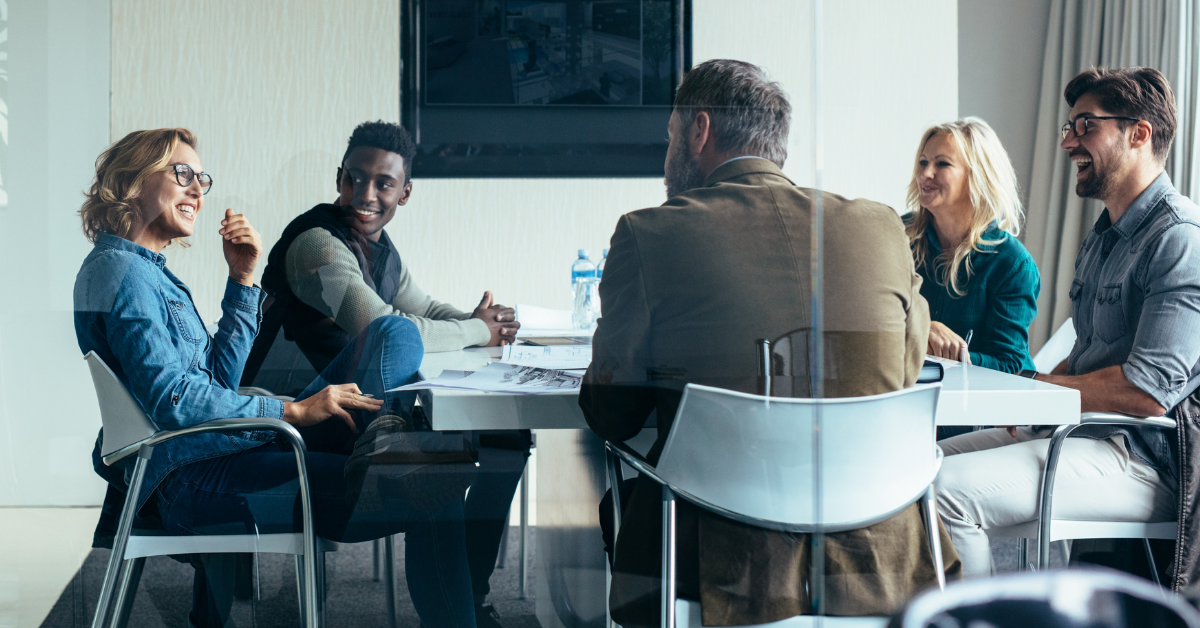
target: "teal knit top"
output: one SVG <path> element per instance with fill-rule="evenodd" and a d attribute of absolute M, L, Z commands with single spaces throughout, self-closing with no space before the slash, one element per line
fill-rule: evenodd
<path fill-rule="evenodd" d="M 972 364 L 1010 373 L 1034 368 L 1029 352 L 1028 329 L 1037 312 L 1037 300 L 1040 290 L 1040 274 L 1032 258 L 1021 242 L 993 224 L 984 232 L 982 239 L 992 241 L 1000 240 L 999 244 L 981 246 L 969 254 L 973 272 L 967 280 L 965 266 L 960 267 L 960 287 L 966 291 L 964 296 L 954 295 L 948 286 L 938 282 L 939 267 L 945 264 L 934 226 L 931 221 L 924 236 L 928 242 L 928 258 L 916 270 L 924 278 L 920 292 L 929 304 L 931 320 L 940 322 L 964 339 L 973 330 L 969 351 Z M 914 217 L 910 214 L 904 217 L 907 224 Z"/>

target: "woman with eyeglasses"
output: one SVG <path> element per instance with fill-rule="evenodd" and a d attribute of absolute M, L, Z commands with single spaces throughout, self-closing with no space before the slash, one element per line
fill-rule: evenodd
<path fill-rule="evenodd" d="M 1028 328 L 1036 314 L 1041 277 L 1031 256 L 1017 238 L 1023 214 L 1015 172 L 994 130 L 982 119 L 970 117 L 928 128 L 922 136 L 907 197 L 910 212 L 904 218 L 917 270 L 924 280 L 920 293 L 929 303 L 931 322 L 927 351 L 933 355 L 1011 373 L 1035 369 L 1029 353 Z"/>
<path fill-rule="evenodd" d="M 415 324 L 399 317 L 383 317 L 371 325 L 294 401 L 239 394 L 237 386 L 259 324 L 263 292 L 253 284 L 255 266 L 262 255 L 261 237 L 245 216 L 226 208 L 218 230 L 228 273 L 216 334 L 209 335 L 186 285 L 167 268 L 163 249 L 192 235 L 213 179 L 202 171 L 194 134 L 184 128 L 134 131 L 110 147 L 98 158 L 96 176 L 81 210 L 84 232 L 94 244 L 77 277 L 74 292 L 76 334 L 82 352 L 96 351 L 159 429 L 175 430 L 218 418 L 273 417 L 294 425 L 305 439 L 316 534 L 333 541 L 358 542 L 406 531 L 407 585 L 424 626 L 474 628 L 473 601 L 466 556 L 461 492 L 413 505 L 402 489 L 379 490 L 366 500 L 365 465 L 350 462 L 371 457 L 378 425 L 402 425 L 411 414 L 413 394 L 384 392 L 413 380 L 424 351 Z M 257 534 L 300 530 L 297 469 L 291 450 L 271 432 L 199 433 L 156 446 L 137 503 L 141 516 L 159 517 L 168 534 L 217 533 Z M 196 578 L 190 624 L 200 627 L 225 625 L 231 601 L 213 594 L 212 578 L 228 578 L 232 562 L 195 556 Z M 99 437 L 92 458 L 97 472 L 122 494 L 133 456 L 109 468 L 101 461 Z"/>

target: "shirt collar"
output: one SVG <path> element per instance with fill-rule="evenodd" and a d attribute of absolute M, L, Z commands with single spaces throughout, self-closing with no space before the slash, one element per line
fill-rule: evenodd
<path fill-rule="evenodd" d="M 95 245 L 136 254 L 148 260 L 161 269 L 165 266 L 166 258 L 162 254 L 154 252 L 128 240 L 105 232 L 98 232 L 95 242 Z"/>
<path fill-rule="evenodd" d="M 1097 234 L 1102 233 L 1111 226 L 1123 238 L 1127 238 L 1134 234 L 1140 226 L 1151 214 L 1153 210 L 1164 195 L 1174 187 L 1165 170 L 1138 196 L 1123 215 L 1119 218 L 1115 224 L 1111 222 L 1111 218 L 1107 208 L 1098 219 L 1094 229 Z"/>
<path fill-rule="evenodd" d="M 754 158 L 758 156 L 752 155 L 744 155 L 729 159 L 717 166 L 719 168 L 724 165 L 734 161 L 743 159 Z M 714 167 L 714 172 L 716 169 Z"/>

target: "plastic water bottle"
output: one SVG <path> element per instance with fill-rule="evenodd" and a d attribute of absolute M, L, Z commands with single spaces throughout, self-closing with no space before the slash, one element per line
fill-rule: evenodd
<path fill-rule="evenodd" d="M 574 286 L 580 279 L 587 278 L 597 278 L 597 270 L 595 264 L 589 260 L 587 249 L 578 249 L 578 258 L 573 264 L 571 268 L 571 277 L 572 293 L 574 293 Z"/>
<path fill-rule="evenodd" d="M 602 279 L 602 275 L 605 267 L 607 255 L 610 249 L 606 248 L 602 250 L 602 258 L 597 266 L 596 275 L 595 275 L 597 279 Z"/>

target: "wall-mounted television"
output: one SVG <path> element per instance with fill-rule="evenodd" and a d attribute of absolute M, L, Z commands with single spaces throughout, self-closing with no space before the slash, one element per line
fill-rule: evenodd
<path fill-rule="evenodd" d="M 401 101 L 402 121 L 417 141 L 418 153 L 412 164 L 415 177 L 564 177 L 663 176 L 667 129 L 675 88 L 691 64 L 691 0 L 402 0 L 402 70 Z"/>

